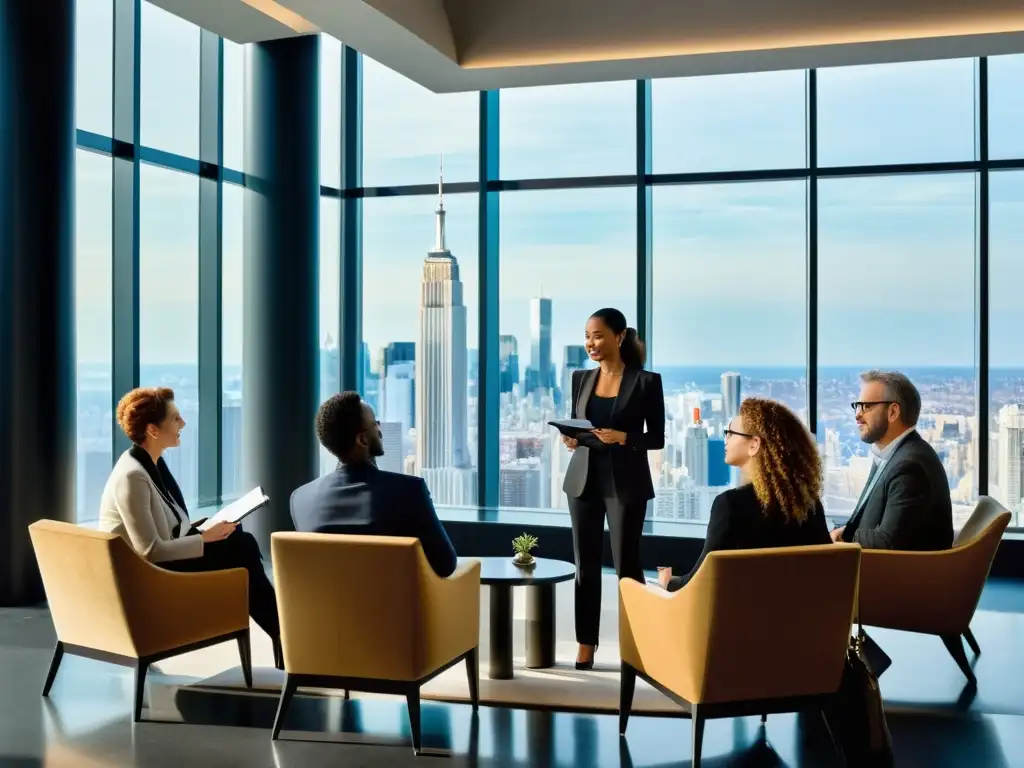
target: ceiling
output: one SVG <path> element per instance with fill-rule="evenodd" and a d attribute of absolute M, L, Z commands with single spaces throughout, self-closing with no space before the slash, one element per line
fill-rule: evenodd
<path fill-rule="evenodd" d="M 1024 52 L 1024 0 L 859 0 L 852 2 L 837 0 L 701 0 L 363 0 L 149 0 L 155 4 L 234 41 L 248 43 L 324 31 L 435 92 L 449 92 L 550 84 L 804 68 Z"/>

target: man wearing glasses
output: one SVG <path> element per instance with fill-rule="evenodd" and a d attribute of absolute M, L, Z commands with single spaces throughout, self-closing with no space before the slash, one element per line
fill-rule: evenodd
<path fill-rule="evenodd" d="M 921 408 L 921 398 L 916 388 L 906 376 L 897 372 L 870 371 L 861 375 L 862 383 L 859 399 L 852 404 L 861 439 L 871 446 L 872 466 L 865 486 L 854 510 L 846 525 L 831 532 L 833 541 L 855 542 L 868 549 L 912 550 L 923 551 L 949 549 L 953 541 L 952 510 L 946 473 L 937 453 L 915 430 Z"/>

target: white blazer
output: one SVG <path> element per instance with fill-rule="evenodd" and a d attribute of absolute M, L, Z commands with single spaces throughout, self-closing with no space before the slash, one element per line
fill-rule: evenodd
<path fill-rule="evenodd" d="M 143 466 L 126 451 L 121 455 L 105 485 L 101 498 L 98 529 L 121 535 L 143 558 L 155 563 L 197 558 L 203 555 L 203 541 L 200 535 L 187 535 L 191 525 L 186 511 L 175 505 L 173 510 Z M 180 514 L 181 522 L 177 538 L 173 532 L 178 523 L 174 509 Z"/>

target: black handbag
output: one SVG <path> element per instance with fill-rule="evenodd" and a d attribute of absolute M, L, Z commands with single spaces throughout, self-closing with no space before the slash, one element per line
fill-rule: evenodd
<path fill-rule="evenodd" d="M 887 723 L 877 677 L 864 653 L 865 634 L 859 624 L 857 633 L 851 637 L 841 682 L 831 720 L 834 737 L 838 736 L 836 743 L 843 756 L 847 768 L 893 768 L 894 759 L 891 736 Z"/>

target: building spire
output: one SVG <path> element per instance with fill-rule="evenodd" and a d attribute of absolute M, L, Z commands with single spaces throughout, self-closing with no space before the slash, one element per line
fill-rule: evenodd
<path fill-rule="evenodd" d="M 443 203 L 443 152 L 441 155 L 439 175 L 439 188 L 438 186 L 439 198 L 438 207 L 435 212 L 437 216 L 436 227 L 436 236 L 434 252 L 447 252 L 445 233 L 445 217 L 446 213 Z"/>

